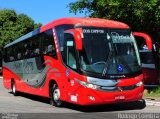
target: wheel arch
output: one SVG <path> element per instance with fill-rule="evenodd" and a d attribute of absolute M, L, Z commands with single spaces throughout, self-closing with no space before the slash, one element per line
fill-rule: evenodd
<path fill-rule="evenodd" d="M 49 90 L 48 94 L 49 92 L 49 99 L 51 95 L 51 88 L 49 88 L 55 84 L 57 84 L 58 85 L 56 81 L 53 79 L 52 78 L 49 82 L 48 92 Z"/>

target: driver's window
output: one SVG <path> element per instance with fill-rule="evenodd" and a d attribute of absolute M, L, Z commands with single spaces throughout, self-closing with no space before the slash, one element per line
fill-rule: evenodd
<path fill-rule="evenodd" d="M 64 54 L 64 60 L 65 58 L 64 62 L 66 65 L 75 70 L 77 70 L 77 66 L 76 55 L 76 51 L 75 44 L 73 38 L 74 37 L 70 34 L 66 34 L 65 37 L 66 35 L 65 39 L 66 37 L 65 41 L 65 45 L 64 49 L 65 47 Z"/>

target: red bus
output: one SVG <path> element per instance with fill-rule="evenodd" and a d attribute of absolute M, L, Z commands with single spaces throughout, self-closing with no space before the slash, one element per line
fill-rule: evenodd
<path fill-rule="evenodd" d="M 142 42 L 141 44 L 143 44 L 139 49 L 142 65 L 142 70 L 144 77 L 144 84 L 147 86 L 155 86 L 159 84 L 158 76 L 159 68 L 159 64 L 158 53 L 157 53 L 155 48 L 153 47 L 153 43 L 151 37 L 145 33 L 139 32 L 135 32 L 133 33 L 134 35 L 137 39 L 138 40 Z M 141 39 L 138 39 L 139 38 Z"/>
<path fill-rule="evenodd" d="M 142 81 L 143 77 L 138 49 L 133 35 L 128 25 L 120 22 L 95 18 L 62 18 L 41 27 L 23 36 L 4 47 L 5 53 L 3 63 L 3 69 L 4 86 L 8 89 L 12 89 L 13 94 L 15 95 L 19 92 L 23 92 L 50 98 L 52 104 L 56 106 L 61 106 L 65 102 L 81 105 L 93 105 L 123 102 L 136 101 L 142 99 L 144 86 Z"/>

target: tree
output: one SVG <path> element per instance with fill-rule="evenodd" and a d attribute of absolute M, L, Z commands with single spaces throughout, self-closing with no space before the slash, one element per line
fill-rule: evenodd
<path fill-rule="evenodd" d="M 84 14 L 90 17 L 96 17 L 109 19 L 116 20 L 123 22 L 127 24 L 131 27 L 133 31 L 139 31 L 148 33 L 154 40 L 158 40 L 160 37 L 160 1 L 158 0 L 78 0 L 80 1 L 73 2 L 68 5 L 69 8 L 71 13 L 75 13 L 76 14 L 77 12 L 82 13 L 86 13 Z"/>
<path fill-rule="evenodd" d="M 41 26 L 41 25 L 39 22 L 38 24 L 34 23 L 34 22 L 31 18 L 24 14 L 18 14 L 13 10 L 3 9 L 5 10 L 0 10 L 0 54 L 2 54 L 2 50 L 3 46 L 4 46 L 8 43 L 27 33 Z"/>

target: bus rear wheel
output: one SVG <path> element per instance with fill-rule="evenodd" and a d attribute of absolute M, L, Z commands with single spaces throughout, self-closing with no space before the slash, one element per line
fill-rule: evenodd
<path fill-rule="evenodd" d="M 62 105 L 62 101 L 60 99 L 60 91 L 57 84 L 53 84 L 50 88 L 51 96 L 50 100 L 50 104 L 57 107 L 61 107 Z"/>
<path fill-rule="evenodd" d="M 16 96 L 18 95 L 18 91 L 16 90 L 16 86 L 15 81 L 12 81 L 12 85 L 11 86 L 13 95 Z"/>

